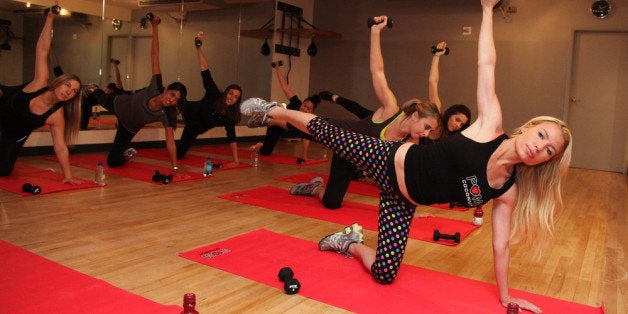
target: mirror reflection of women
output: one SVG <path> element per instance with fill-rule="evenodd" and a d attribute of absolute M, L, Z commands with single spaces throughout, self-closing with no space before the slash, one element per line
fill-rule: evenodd
<path fill-rule="evenodd" d="M 241 87 L 235 84 L 228 85 L 224 92 L 219 90 L 211 75 L 208 63 L 202 50 L 202 46 L 204 38 L 203 33 L 199 32 L 195 39 L 197 55 L 205 92 L 203 98 L 197 101 L 188 101 L 181 109 L 185 124 L 183 132 L 180 139 L 177 144 L 177 158 L 182 159 L 193 144 L 197 137 L 215 127 L 221 126 L 225 129 L 227 137 L 227 141 L 232 152 L 233 160 L 229 165 L 239 165 L 239 160 L 235 127 L 239 122 L 241 118 L 239 107 L 241 100 L 242 91 Z"/>
<path fill-rule="evenodd" d="M 69 159 L 69 151 L 67 145 L 75 140 L 79 131 L 81 94 L 81 83 L 78 77 L 72 74 L 63 74 L 49 82 L 49 73 L 48 54 L 51 48 L 53 22 L 56 15 L 49 9 L 43 28 L 36 45 L 35 73 L 32 81 L 15 88 L 1 87 L 0 92 L 0 176 L 7 176 L 12 172 L 18 155 L 30 134 L 35 129 L 46 125 L 50 127 L 54 150 L 64 176 L 63 183 L 79 184 L 82 182 L 72 176 Z"/>

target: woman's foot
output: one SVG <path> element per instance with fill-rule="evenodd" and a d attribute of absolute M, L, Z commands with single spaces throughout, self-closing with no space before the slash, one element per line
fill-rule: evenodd
<path fill-rule="evenodd" d="M 363 230 L 362 226 L 357 223 L 353 223 L 352 225 L 348 226 L 342 231 L 334 233 L 323 238 L 319 243 L 319 250 L 324 251 L 335 251 L 346 255 L 351 256 L 348 251 L 351 244 L 356 243 L 363 243 L 364 241 Z"/>
<path fill-rule="evenodd" d="M 260 98 L 250 98 L 241 103 L 240 110 L 243 115 L 249 116 L 253 116 L 257 114 L 266 115 L 270 109 L 278 106 L 286 108 L 286 104 L 274 102 L 269 102 Z"/>

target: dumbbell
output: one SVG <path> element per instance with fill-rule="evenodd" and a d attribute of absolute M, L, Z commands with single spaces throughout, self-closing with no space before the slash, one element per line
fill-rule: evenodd
<path fill-rule="evenodd" d="M 147 20 L 152 21 L 155 17 L 155 16 L 152 12 L 148 12 L 146 15 L 146 19 L 149 19 Z M 159 19 L 158 24 L 162 23 L 161 22 L 161 19 Z"/>
<path fill-rule="evenodd" d="M 202 46 L 202 42 L 199 38 L 198 36 L 201 35 L 203 35 L 203 32 L 199 32 L 197 36 L 194 38 L 194 42 L 196 47 L 200 47 Z"/>
<path fill-rule="evenodd" d="M 375 22 L 375 21 L 374 17 L 369 17 L 367 20 L 367 25 L 370 29 L 373 25 L 377 24 L 379 24 L 382 22 Z M 391 28 L 393 27 L 393 20 L 392 18 L 388 18 L 387 21 L 386 27 Z"/>
<path fill-rule="evenodd" d="M 274 68 L 277 66 L 281 67 L 281 65 L 282 67 L 284 63 L 283 60 L 279 60 L 276 64 L 276 62 L 272 62 L 271 67 Z"/>
<path fill-rule="evenodd" d="M 444 234 L 440 233 L 438 229 L 435 229 L 433 235 L 433 240 L 435 241 L 439 241 L 439 239 L 447 239 L 452 240 L 456 243 L 460 243 L 460 238 L 461 236 L 459 232 L 457 232 L 453 235 L 448 234 Z"/>
<path fill-rule="evenodd" d="M 41 193 L 41 187 L 37 185 L 34 185 L 34 186 L 30 183 L 25 183 L 24 185 L 23 183 L 22 190 L 23 192 L 32 194 L 36 195 Z"/>
<path fill-rule="evenodd" d="M 221 163 L 212 163 L 213 170 L 214 169 L 221 169 L 223 166 L 223 164 Z"/>
<path fill-rule="evenodd" d="M 295 294 L 299 291 L 301 286 L 300 285 L 299 281 L 295 278 L 294 277 L 294 273 L 290 267 L 284 267 L 279 270 L 278 276 L 280 281 L 284 282 L 284 291 L 288 294 Z"/>
<path fill-rule="evenodd" d="M 162 182 L 163 184 L 167 184 L 171 182 L 173 178 L 173 175 L 165 175 L 158 172 L 160 171 L 156 170 L 155 170 L 152 177 L 152 181 L 155 182 Z"/>
<path fill-rule="evenodd" d="M 442 52 L 443 50 L 444 49 L 439 49 L 435 46 L 432 46 L 431 48 L 431 52 L 432 54 L 436 54 L 438 52 Z M 444 54 L 447 55 L 449 54 L 450 50 L 447 46 L 444 50 L 445 51 Z"/>
<path fill-rule="evenodd" d="M 111 63 L 118 65 L 120 64 L 120 60 L 119 60 L 112 58 L 110 60 Z"/>
<path fill-rule="evenodd" d="M 304 159 L 300 157 L 299 157 L 296 159 L 296 163 L 300 165 L 305 163 L 306 162 L 305 159 Z"/>
<path fill-rule="evenodd" d="M 50 8 L 46 8 L 44 11 L 44 15 L 47 16 L 50 11 L 52 10 L 52 13 L 56 15 L 59 15 L 61 11 L 61 7 L 59 5 L 55 5 Z"/>

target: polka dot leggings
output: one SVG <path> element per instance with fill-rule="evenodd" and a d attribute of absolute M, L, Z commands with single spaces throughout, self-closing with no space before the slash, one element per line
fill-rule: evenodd
<path fill-rule="evenodd" d="M 371 267 L 371 272 L 375 281 L 381 284 L 391 284 L 396 277 L 405 251 L 411 222 L 415 212 L 416 206 L 409 202 L 396 188 L 394 173 L 389 167 L 393 167 L 393 161 L 388 159 L 395 157 L 391 152 L 396 151 L 397 143 L 384 141 L 340 128 L 334 126 L 317 116 L 306 125 L 308 129 L 315 139 L 331 150 L 336 154 L 350 162 L 364 172 L 370 179 L 374 180 L 380 191 L 378 222 L 378 241 L 375 261 Z"/>

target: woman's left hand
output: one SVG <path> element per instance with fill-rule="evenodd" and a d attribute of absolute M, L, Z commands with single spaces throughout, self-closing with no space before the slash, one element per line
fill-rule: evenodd
<path fill-rule="evenodd" d="M 64 178 L 62 182 L 64 184 L 78 185 L 82 184 L 82 181 L 74 178 L 72 177 L 68 178 Z"/>

